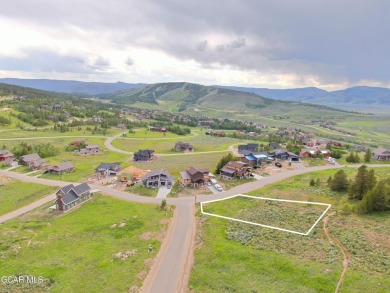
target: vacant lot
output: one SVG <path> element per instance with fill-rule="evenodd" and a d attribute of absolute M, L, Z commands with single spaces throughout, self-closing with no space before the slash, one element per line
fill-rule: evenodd
<path fill-rule="evenodd" d="M 66 292 L 78 291 L 83 292 L 99 292 L 103 287 L 106 292 L 127 292 L 131 286 L 140 286 L 159 248 L 167 226 L 166 216 L 171 217 L 170 212 L 162 211 L 153 205 L 144 205 L 131 203 L 102 196 L 97 196 L 92 200 L 85 203 L 79 208 L 69 213 L 59 216 L 42 208 L 1 226 L 0 251 L 0 271 L 5 275 L 28 275 L 43 276 L 46 280 L 37 291 Z M 16 292 L 21 288 L 5 288 L 0 282 L 0 290 Z M 116 258 L 117 253 L 129 253 L 128 258 L 123 259 Z M 153 245 L 154 251 L 148 252 L 148 245 Z"/>
<path fill-rule="evenodd" d="M 194 265 L 189 286 L 196 292 L 333 292 L 340 277 L 343 257 L 339 248 L 325 236 L 321 221 L 307 237 L 217 218 L 202 216 Z M 326 179 L 338 170 L 328 170 L 294 177 L 279 183 L 270 185 L 260 190 L 250 193 L 251 195 L 277 198 L 331 203 L 333 207 L 327 214 L 336 213 L 329 219 L 329 231 L 340 240 L 350 252 L 352 256 L 342 289 L 346 292 L 389 292 L 390 288 L 389 270 L 390 248 L 390 237 L 388 230 L 390 223 L 390 213 L 380 213 L 364 216 L 357 215 L 349 212 L 349 205 L 346 199 L 346 194 L 330 192 L 326 184 Z M 248 218 L 258 217 L 258 221 L 280 221 L 287 213 L 280 213 L 280 208 L 271 206 L 266 211 L 244 202 L 229 203 L 224 209 Z M 375 168 L 378 179 L 388 175 L 389 168 Z M 302 218 L 290 213 L 289 218 L 292 223 L 299 224 Z M 344 168 L 350 179 L 357 173 L 355 168 Z M 309 180 L 320 178 L 320 186 L 309 187 Z"/>
<path fill-rule="evenodd" d="M 27 205 L 44 197 L 54 192 L 56 188 L 33 183 L 28 183 L 16 181 L 12 182 L 0 187 L 0 216 Z"/>
<path fill-rule="evenodd" d="M 225 200 L 203 204 L 203 210 L 204 212 L 237 219 L 259 224 L 271 226 L 303 233 L 306 233 L 312 226 L 325 210 L 327 206 L 308 204 L 275 201 L 239 196 Z"/>

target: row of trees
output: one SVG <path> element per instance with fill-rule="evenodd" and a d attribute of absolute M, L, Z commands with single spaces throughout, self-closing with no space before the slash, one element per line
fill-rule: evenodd
<path fill-rule="evenodd" d="M 334 176 L 334 178 L 331 177 L 327 180 L 331 190 L 339 192 L 348 192 L 348 199 L 357 203 L 355 208 L 358 213 L 368 213 L 374 211 L 379 211 L 390 210 L 390 178 L 377 182 L 374 169 L 367 170 L 367 166 L 363 165 L 358 168 L 358 172 L 353 180 L 348 180 L 347 176 L 344 170 L 339 170 Z"/>
<path fill-rule="evenodd" d="M 55 147 L 51 144 L 50 143 L 44 144 L 38 144 L 28 145 L 27 143 L 23 142 L 18 145 L 17 145 L 12 149 L 12 153 L 14 154 L 16 158 L 20 158 L 22 156 L 29 154 L 38 153 L 41 158 L 43 158 L 55 156 L 59 154 L 60 153 L 59 149 Z"/>

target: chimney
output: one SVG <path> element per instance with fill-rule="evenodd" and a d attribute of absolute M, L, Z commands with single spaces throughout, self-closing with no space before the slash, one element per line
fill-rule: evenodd
<path fill-rule="evenodd" d="M 58 210 L 63 211 L 64 211 L 63 203 L 62 200 L 62 196 L 61 192 L 58 192 L 57 195 L 57 202 Z"/>

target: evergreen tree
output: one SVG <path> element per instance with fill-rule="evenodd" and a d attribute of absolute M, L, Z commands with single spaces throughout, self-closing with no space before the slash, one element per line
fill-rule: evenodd
<path fill-rule="evenodd" d="M 390 210 L 390 188 L 383 179 L 370 191 L 364 195 L 363 199 L 358 205 L 356 209 L 358 213 L 369 213 L 375 211 L 383 211 Z"/>
<path fill-rule="evenodd" d="M 367 163 L 369 163 L 371 159 L 371 151 L 369 147 L 366 152 L 364 157 L 364 161 Z"/>
<path fill-rule="evenodd" d="M 372 190 L 375 186 L 377 182 L 374 169 L 372 169 L 368 172 L 367 181 L 367 186 L 368 190 Z"/>
<path fill-rule="evenodd" d="M 358 163 L 360 163 L 360 158 L 357 152 L 355 152 L 355 154 L 353 162 Z"/>
<path fill-rule="evenodd" d="M 369 176 L 369 171 L 367 171 L 367 167 L 366 165 L 362 165 L 362 166 L 358 168 L 358 172 L 353 183 L 352 184 L 349 190 L 349 194 L 348 198 L 351 200 L 362 200 L 364 194 L 368 192 L 373 186 L 373 182 L 377 181 L 376 180 L 374 172 L 374 170 L 373 169 Z"/>
<path fill-rule="evenodd" d="M 332 191 L 336 191 L 343 192 L 348 190 L 348 182 L 347 177 L 344 171 L 345 170 L 339 170 L 335 175 L 333 179 L 332 181 L 331 179 L 330 187 Z"/>
<path fill-rule="evenodd" d="M 350 154 L 346 157 L 346 162 L 351 162 L 349 163 L 354 162 L 355 158 L 353 153 L 351 150 Z"/>
<path fill-rule="evenodd" d="M 314 179 L 311 179 L 310 184 L 310 186 L 315 186 L 315 184 L 316 184 Z"/>
<path fill-rule="evenodd" d="M 238 159 L 231 154 L 233 153 L 230 153 L 225 156 L 221 158 L 221 159 L 218 163 L 216 167 L 215 173 L 218 174 L 220 173 L 220 171 L 224 165 L 225 165 L 230 161 L 234 161 Z"/>
<path fill-rule="evenodd" d="M 332 176 L 329 176 L 328 180 L 327 181 L 328 186 L 330 186 L 332 182 L 333 178 L 332 180 Z"/>
<path fill-rule="evenodd" d="M 376 211 L 383 211 L 390 210 L 390 190 L 389 186 L 385 184 L 385 181 L 381 180 L 383 181 L 378 182 L 375 187 L 371 192 L 373 197 L 373 209 Z"/>

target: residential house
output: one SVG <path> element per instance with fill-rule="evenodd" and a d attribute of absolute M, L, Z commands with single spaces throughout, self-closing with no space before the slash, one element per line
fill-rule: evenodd
<path fill-rule="evenodd" d="M 274 158 L 289 161 L 299 162 L 300 161 L 300 157 L 297 155 L 284 149 L 276 149 L 269 152 L 269 156 Z"/>
<path fill-rule="evenodd" d="M 244 156 L 240 158 L 241 162 L 247 163 L 249 167 L 258 166 L 260 165 L 264 162 L 272 161 L 272 157 L 271 159 L 266 152 L 251 152 L 245 151 L 245 155 Z"/>
<path fill-rule="evenodd" d="M 4 162 L 3 160 L 3 163 L 9 165 L 10 167 L 14 167 L 19 165 L 19 161 L 16 158 L 11 157 L 7 158 Z"/>
<path fill-rule="evenodd" d="M 255 158 L 252 156 L 243 156 L 245 157 L 241 157 L 240 160 L 241 162 L 245 163 L 250 167 L 252 167 L 256 165 L 256 158 Z"/>
<path fill-rule="evenodd" d="M 318 157 L 322 155 L 323 157 L 327 158 L 331 157 L 331 153 L 330 150 L 311 149 L 310 149 L 302 149 L 300 152 L 300 157 L 305 158 L 307 158 Z"/>
<path fill-rule="evenodd" d="M 117 128 L 124 130 L 126 129 L 126 125 L 122 123 L 121 123 L 117 125 Z"/>
<path fill-rule="evenodd" d="M 383 148 L 378 148 L 372 151 L 372 157 L 377 160 L 386 160 L 386 161 L 390 160 L 390 150 Z"/>
<path fill-rule="evenodd" d="M 220 137 L 224 137 L 226 136 L 225 132 L 222 131 L 218 132 L 210 131 L 205 132 L 206 135 L 208 135 Z"/>
<path fill-rule="evenodd" d="M 79 150 L 75 150 L 74 153 L 74 154 L 79 155 L 85 155 L 83 156 L 90 155 L 100 154 L 102 153 L 99 146 L 100 145 L 94 144 L 90 145 L 87 145 L 86 147 Z"/>
<path fill-rule="evenodd" d="M 38 170 L 46 168 L 49 165 L 36 153 L 32 154 L 30 154 L 22 156 L 20 162 L 21 164 L 26 166 L 34 170 Z"/>
<path fill-rule="evenodd" d="M 122 170 L 120 167 L 120 163 L 116 162 L 112 163 L 102 163 L 95 169 L 96 173 L 97 173 L 105 177 L 112 175 L 117 175 L 118 172 Z"/>
<path fill-rule="evenodd" d="M 313 147 L 317 146 L 317 142 L 314 140 L 310 140 L 306 142 L 306 146 L 309 147 Z"/>
<path fill-rule="evenodd" d="M 91 189 L 86 182 L 77 186 L 75 186 L 72 184 L 66 186 L 58 190 L 56 194 L 57 199 L 56 200 L 56 209 L 62 211 L 66 211 L 73 207 L 74 207 L 89 199 L 91 194 Z"/>
<path fill-rule="evenodd" d="M 14 158 L 14 156 L 10 151 L 6 150 L 0 150 L 0 162 L 6 161 L 6 160 L 10 158 Z"/>
<path fill-rule="evenodd" d="M 134 161 L 141 161 L 145 162 L 150 161 L 153 156 L 154 152 L 154 150 L 147 149 L 145 150 L 139 150 L 139 151 L 134 153 Z"/>
<path fill-rule="evenodd" d="M 47 170 L 49 173 L 53 173 L 59 175 L 63 174 L 64 173 L 69 173 L 74 171 L 75 169 L 74 165 L 69 161 L 62 163 L 48 166 Z"/>
<path fill-rule="evenodd" d="M 182 151 L 187 152 L 193 152 L 194 150 L 193 145 L 188 143 L 180 142 L 176 142 L 174 148 L 175 151 L 178 152 Z"/>
<path fill-rule="evenodd" d="M 258 150 L 259 145 L 254 143 L 249 143 L 245 145 L 239 145 L 238 148 L 238 152 L 241 153 L 242 153 L 243 150 L 245 150 L 253 152 L 259 151 Z"/>
<path fill-rule="evenodd" d="M 189 185 L 194 186 L 203 185 L 208 182 L 211 178 L 214 178 L 214 175 L 211 174 L 208 169 L 202 168 L 197 168 L 190 166 L 186 171 L 180 172 L 180 184 L 183 186 L 187 186 Z"/>
<path fill-rule="evenodd" d="M 162 132 L 164 133 L 168 131 L 168 128 L 163 126 L 149 126 L 148 129 L 149 131 L 156 132 Z"/>
<path fill-rule="evenodd" d="M 246 163 L 237 161 L 229 161 L 226 165 L 221 168 L 220 173 L 222 179 L 231 180 L 235 178 L 241 179 L 244 178 L 248 178 L 251 173 Z"/>
<path fill-rule="evenodd" d="M 146 175 L 152 171 L 150 170 L 146 170 L 132 166 L 128 166 L 130 167 L 125 168 L 117 173 L 117 177 L 119 181 L 123 182 L 127 182 L 128 186 L 129 185 L 138 181 Z"/>
<path fill-rule="evenodd" d="M 273 149 L 279 149 L 280 147 L 280 145 L 278 143 L 274 142 L 270 142 L 268 146 Z"/>
<path fill-rule="evenodd" d="M 156 170 L 152 171 L 144 176 L 142 179 L 143 184 L 145 187 L 154 188 L 159 188 L 163 186 L 170 188 L 173 186 L 174 182 L 174 177 L 167 172 L 162 169 L 160 170 Z"/>

